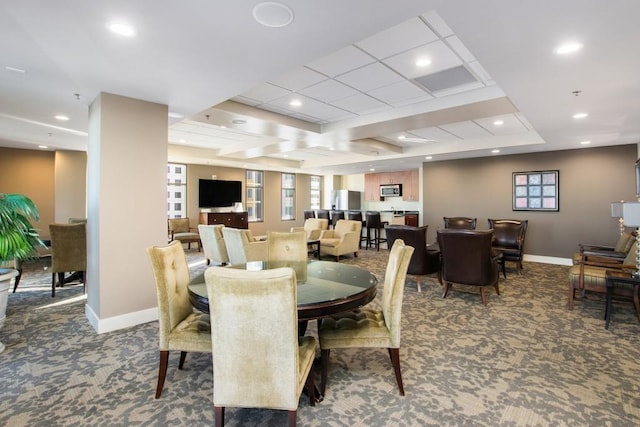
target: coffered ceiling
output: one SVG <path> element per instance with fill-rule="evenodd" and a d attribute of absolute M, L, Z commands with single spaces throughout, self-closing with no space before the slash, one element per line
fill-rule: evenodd
<path fill-rule="evenodd" d="M 640 141 L 640 55 L 636 54 L 640 32 L 635 18 L 640 17 L 640 2 L 629 0 L 594 2 L 572 0 L 527 2 L 455 0 L 443 1 L 368 1 L 280 2 L 292 10 L 292 23 L 282 27 L 261 26 L 251 14 L 263 19 L 257 1 L 227 2 L 111 1 L 63 2 L 5 0 L 0 6 L 0 146 L 31 148 L 86 150 L 88 106 L 101 91 L 167 104 L 172 113 L 169 122 L 169 161 L 326 174 L 344 174 L 407 169 L 438 160 L 636 143 Z M 106 23 L 118 18 L 134 26 L 138 34 L 128 39 L 108 33 Z M 556 55 L 553 49 L 566 42 L 579 43 L 582 48 L 568 55 Z M 575 113 L 588 113 L 584 119 L 572 118 Z M 54 119 L 56 115 L 68 116 L 67 122 Z"/>

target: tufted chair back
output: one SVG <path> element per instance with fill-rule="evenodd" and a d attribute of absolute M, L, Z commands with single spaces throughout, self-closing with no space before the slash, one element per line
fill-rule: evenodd
<path fill-rule="evenodd" d="M 289 267 L 293 268 L 296 274 L 296 280 L 300 282 L 306 282 L 307 274 L 307 261 L 308 255 L 306 234 L 301 231 L 299 232 L 268 232 L 267 243 L 269 268 L 284 267 Z"/>
<path fill-rule="evenodd" d="M 313 374 L 312 370 L 316 344 L 315 337 L 298 335 L 297 306 L 297 288 L 294 271 L 287 267 L 257 271 L 217 267 L 211 267 L 204 272 L 212 318 L 211 325 L 213 356 L 213 401 L 217 426 L 222 424 L 225 407 L 269 408 L 287 410 L 294 422 L 301 392 L 306 383 L 311 405 L 315 404 Z"/>

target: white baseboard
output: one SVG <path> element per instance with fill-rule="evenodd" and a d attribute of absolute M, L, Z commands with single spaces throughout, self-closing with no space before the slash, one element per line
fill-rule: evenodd
<path fill-rule="evenodd" d="M 158 320 L 158 308 L 156 307 L 136 312 L 129 313 L 101 320 L 87 303 L 85 306 L 85 314 L 89 322 L 98 334 L 104 333 L 126 328 L 153 321 Z"/>
<path fill-rule="evenodd" d="M 532 262 L 536 262 L 548 264 L 561 265 L 571 266 L 573 264 L 572 259 L 568 258 L 551 257 L 547 256 L 531 255 L 524 254 L 523 259 L 525 261 Z"/>

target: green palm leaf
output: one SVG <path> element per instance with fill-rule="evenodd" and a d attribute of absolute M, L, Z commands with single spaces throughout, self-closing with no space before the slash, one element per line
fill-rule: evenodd
<path fill-rule="evenodd" d="M 31 221 L 39 221 L 39 214 L 37 208 L 31 199 L 23 195 L 0 193 L 0 261 L 6 261 L 16 259 L 24 259 L 34 256 L 36 246 L 45 246 L 40 239 L 37 232 L 32 226 Z"/>

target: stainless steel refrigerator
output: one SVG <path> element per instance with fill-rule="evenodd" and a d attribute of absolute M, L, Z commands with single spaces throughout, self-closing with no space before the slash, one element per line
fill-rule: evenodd
<path fill-rule="evenodd" d="M 332 209 L 339 210 L 360 210 L 361 206 L 361 197 L 362 193 L 357 191 L 341 190 L 334 190 L 332 193 L 331 204 L 332 202 Z"/>

